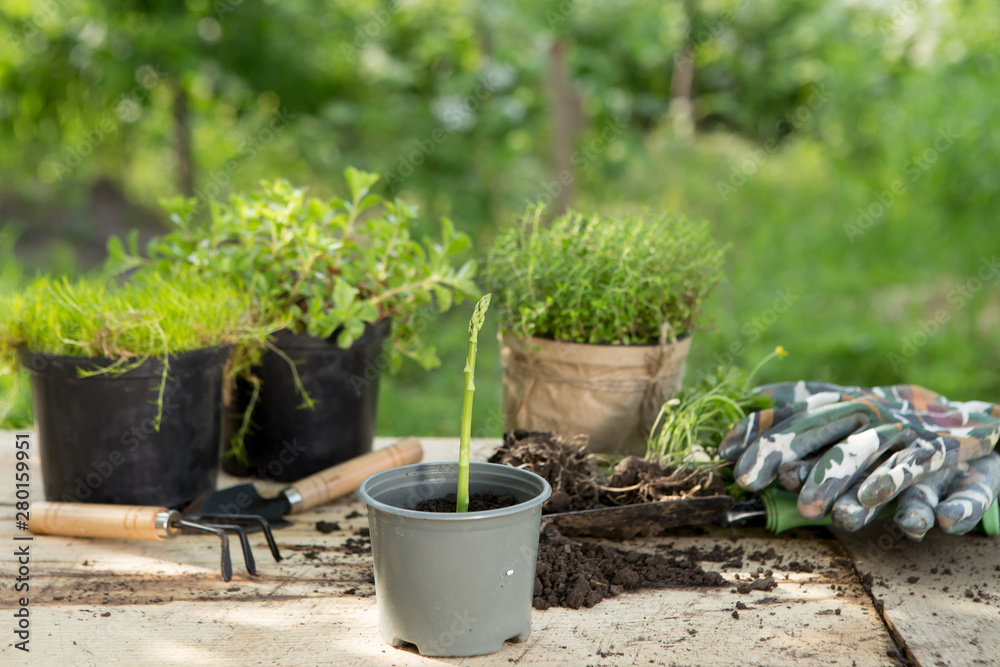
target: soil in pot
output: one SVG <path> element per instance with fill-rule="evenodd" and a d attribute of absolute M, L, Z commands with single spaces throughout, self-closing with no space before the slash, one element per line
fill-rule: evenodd
<path fill-rule="evenodd" d="M 390 331 L 391 321 L 384 320 L 374 325 L 368 325 L 363 336 L 345 351 L 336 345 L 336 334 L 326 339 L 280 331 L 275 337 L 275 345 L 288 359 L 272 351 L 265 353 L 255 371 L 262 381 L 257 404 L 252 413 L 252 426 L 244 441 L 249 462 L 243 463 L 234 457 L 224 456 L 222 468 L 231 474 L 293 482 L 370 451 L 374 441 L 380 371 L 388 365 L 388 357 L 383 354 L 383 344 Z M 253 390 L 246 383 L 238 382 L 231 405 L 227 405 L 227 439 L 238 430 Z M 288 361 L 292 360 L 304 388 L 315 402 L 314 409 L 305 408 Z"/>
<path fill-rule="evenodd" d="M 504 435 L 504 445 L 491 456 L 488 461 L 527 469 L 546 479 L 552 487 L 552 495 L 542 508 L 543 515 L 564 512 L 613 507 L 670 499 L 725 495 L 725 483 L 716 473 L 699 469 L 677 470 L 665 469 L 658 464 L 630 456 L 623 458 L 607 476 L 599 467 L 596 457 L 586 451 L 587 436 L 562 436 L 549 432 L 515 430 Z"/>
<path fill-rule="evenodd" d="M 118 376 L 103 374 L 80 378 L 79 370 L 96 370 L 111 365 L 113 361 L 79 357 L 47 355 L 21 348 L 21 363 L 32 376 L 32 387 L 46 499 L 52 501 L 148 505 L 178 508 L 215 488 L 222 417 L 222 372 L 231 348 L 215 347 L 183 353 L 170 359 L 169 374 L 163 393 L 162 419 L 158 431 L 154 426 L 159 407 L 156 400 L 162 378 L 162 360 L 152 358 Z"/>
<path fill-rule="evenodd" d="M 512 506 L 518 503 L 511 493 L 497 493 L 490 491 L 470 494 L 468 511 L 473 512 L 493 510 Z M 457 496 L 454 492 L 442 498 L 428 499 L 421 502 L 413 509 L 419 511 L 443 513 L 455 513 L 457 504 Z"/>

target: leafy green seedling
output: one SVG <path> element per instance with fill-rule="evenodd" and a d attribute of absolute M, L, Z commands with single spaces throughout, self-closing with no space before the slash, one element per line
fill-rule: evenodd
<path fill-rule="evenodd" d="M 718 460 L 718 449 L 722 440 L 732 427 L 750 413 L 773 406 L 773 400 L 753 390 L 753 379 L 764 364 L 774 357 L 783 358 L 789 354 L 779 345 L 773 352 L 760 361 L 756 367 L 748 373 L 741 368 L 720 366 L 694 386 L 686 388 L 663 404 L 647 441 L 646 459 L 672 468 L 693 464 L 695 451 L 700 447 L 714 463 Z"/>
<path fill-rule="evenodd" d="M 486 312 L 490 304 L 491 294 L 486 294 L 477 303 L 470 321 L 469 330 L 469 345 L 465 368 L 465 388 L 461 420 L 459 464 L 458 471 L 457 503 L 456 512 L 460 513 L 468 511 L 469 501 L 469 483 L 471 428 L 473 401 L 475 386 L 474 381 L 475 365 L 478 343 L 478 334 L 484 323 Z"/>

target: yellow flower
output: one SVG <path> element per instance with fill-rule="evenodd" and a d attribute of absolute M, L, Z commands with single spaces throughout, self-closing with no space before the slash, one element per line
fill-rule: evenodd
<path fill-rule="evenodd" d="M 780 360 L 788 356 L 788 353 L 782 345 L 778 345 L 775 349 L 775 353 Z"/>

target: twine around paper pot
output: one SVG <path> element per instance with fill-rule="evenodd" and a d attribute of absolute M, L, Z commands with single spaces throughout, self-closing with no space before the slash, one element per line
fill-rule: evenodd
<path fill-rule="evenodd" d="M 645 450 L 645 440 L 663 403 L 680 390 L 691 341 L 690 335 L 670 342 L 665 334 L 656 345 L 597 345 L 573 343 L 536 338 L 523 339 L 508 333 L 501 336 L 504 373 L 504 430 L 521 429 L 548 431 L 569 435 L 584 433 L 589 435 L 591 451 L 642 455 Z"/>

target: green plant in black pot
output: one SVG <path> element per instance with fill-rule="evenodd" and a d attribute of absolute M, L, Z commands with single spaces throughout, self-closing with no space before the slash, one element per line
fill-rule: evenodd
<path fill-rule="evenodd" d="M 543 206 L 530 209 L 515 225 L 501 232 L 488 254 L 488 291 L 492 291 L 503 336 L 505 427 L 589 434 L 593 450 L 626 454 L 643 454 L 646 437 L 662 403 L 679 390 L 700 305 L 721 278 L 724 249 L 714 241 L 708 223 L 670 215 L 625 215 L 612 217 L 571 212 L 545 223 Z"/>
<path fill-rule="evenodd" d="M 130 254 L 116 241 L 109 252 L 119 266 L 140 263 L 159 270 L 180 262 L 196 266 L 204 275 L 224 277 L 254 297 L 256 322 L 263 328 L 280 328 L 257 366 L 238 383 L 230 412 L 234 416 L 231 456 L 224 464 L 229 471 L 293 481 L 369 450 L 373 439 L 380 371 L 396 367 L 408 356 L 427 369 L 439 364 L 434 349 L 421 336 L 430 318 L 465 298 L 478 298 L 474 261 L 455 267 L 454 258 L 469 247 L 469 237 L 456 232 L 450 220 L 442 219 L 440 239 L 417 240 L 412 234 L 416 219 L 414 209 L 403 202 L 387 202 L 370 192 L 379 176 L 350 168 L 346 172 L 350 198 L 318 199 L 284 182 L 265 183 L 259 193 L 234 195 L 229 202 L 212 202 L 208 221 L 195 222 L 196 201 L 179 199 L 169 202 L 173 231 L 149 243 L 146 260 L 139 259 L 133 242 Z"/>
<path fill-rule="evenodd" d="M 40 277 L 21 290 L 0 296 L 0 368 L 15 372 L 19 362 L 30 374 L 46 496 L 48 500 L 180 506 L 215 488 L 218 467 L 224 370 L 251 364 L 254 349 L 260 349 L 267 334 L 249 324 L 250 297 L 222 280 L 208 281 L 190 271 L 139 275 L 123 283 L 92 278 L 73 281 Z M 233 346 L 244 350 L 241 357 L 230 357 Z"/>

